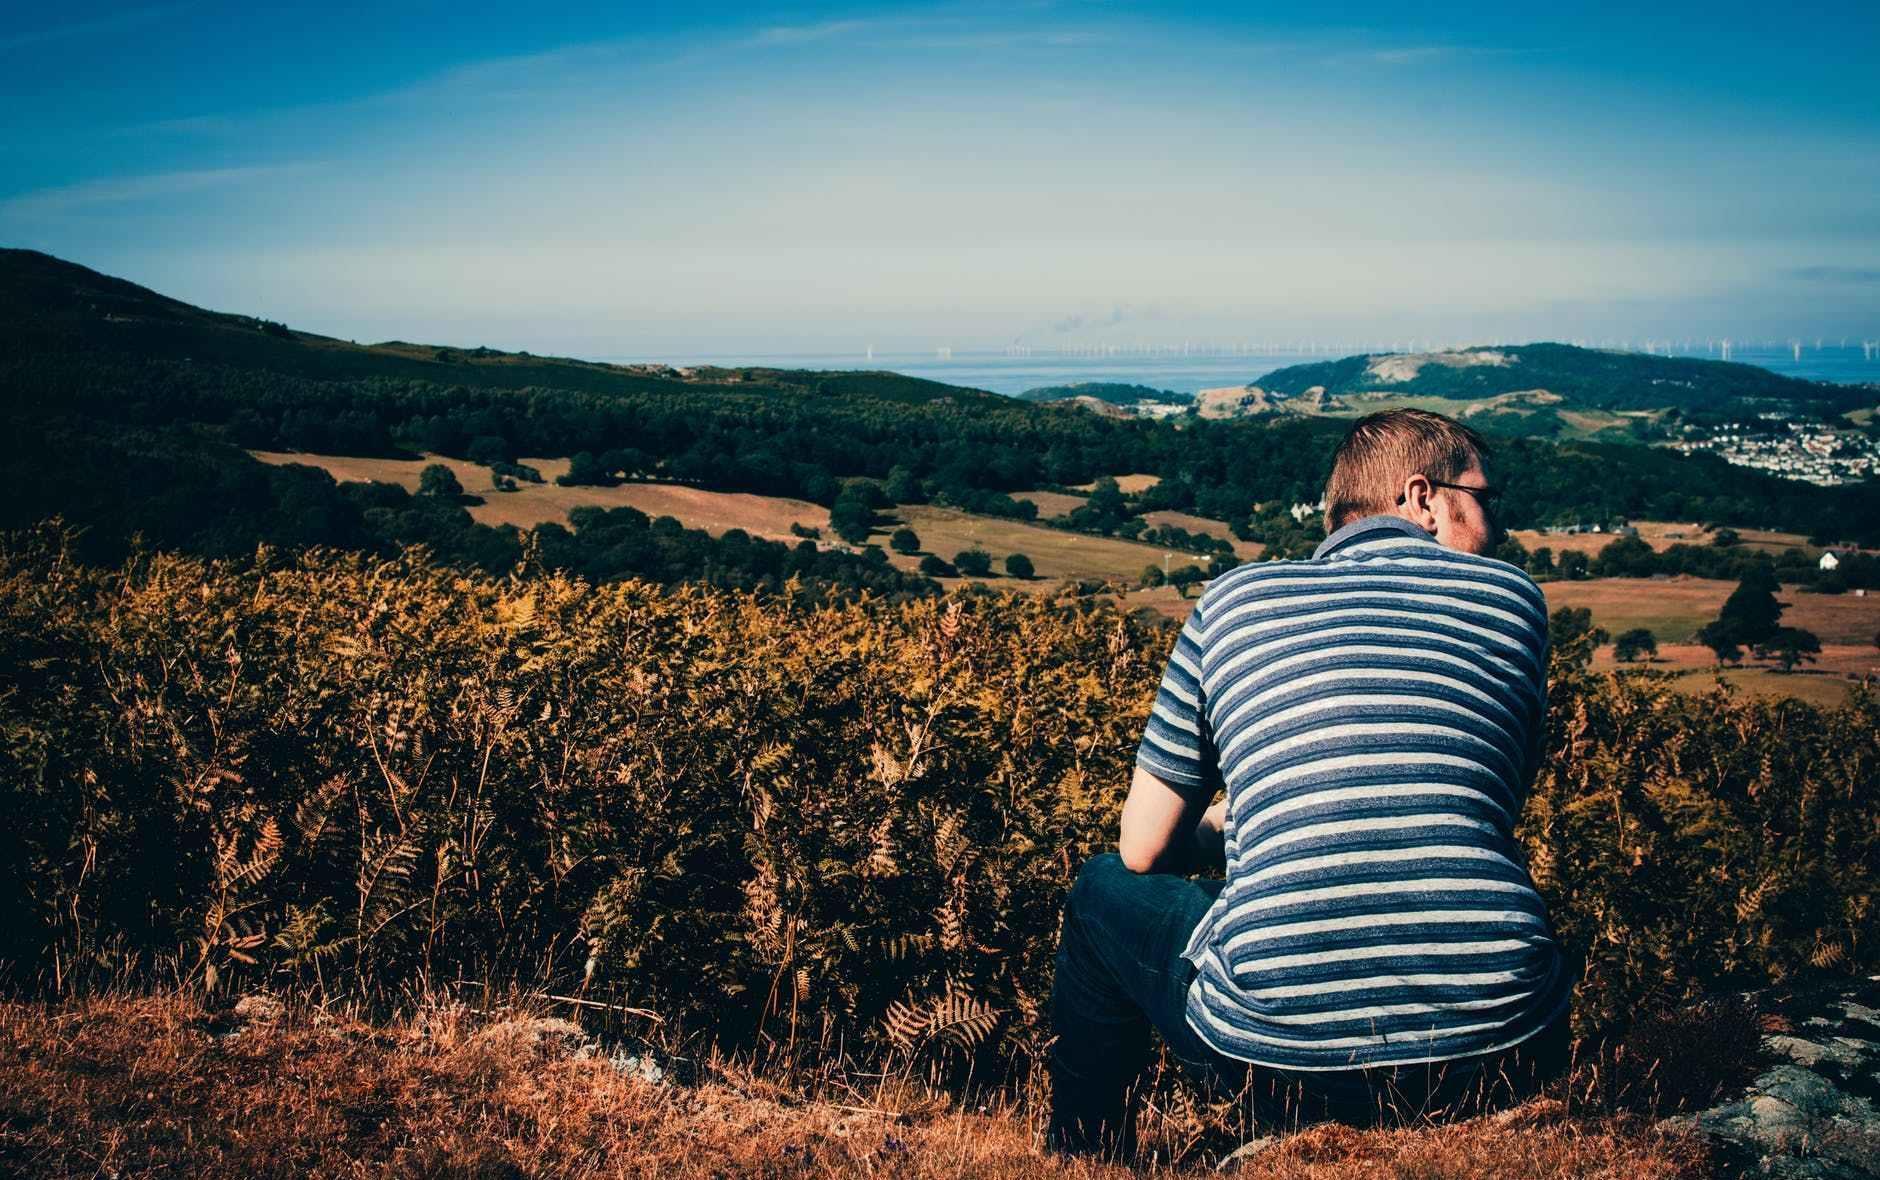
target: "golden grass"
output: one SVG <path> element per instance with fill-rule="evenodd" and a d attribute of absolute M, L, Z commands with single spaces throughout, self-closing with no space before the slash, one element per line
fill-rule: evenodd
<path fill-rule="evenodd" d="M 1165 549 L 1124 540 L 1070 532 L 1020 521 L 976 515 L 933 505 L 899 505 L 881 514 L 888 520 L 870 540 L 885 547 L 887 536 L 904 523 L 916 532 L 924 550 L 950 561 L 960 552 L 976 545 L 994 554 L 994 570 L 1001 570 L 1005 555 L 1021 551 L 1033 561 L 1037 577 L 1025 582 L 1003 577 L 992 580 L 1002 588 L 1038 591 L 1054 588 L 1047 584 L 1062 579 L 1111 578 L 1135 581 L 1148 564 L 1162 564 Z M 918 566 L 920 557 L 892 554 L 894 565 L 911 571 Z M 1200 561 L 1192 556 L 1177 555 L 1178 561 Z M 939 579 L 945 584 L 967 579 Z"/>
<path fill-rule="evenodd" d="M 561 487 L 552 481 L 569 469 L 568 459 L 523 458 L 521 462 L 542 472 L 545 484 L 522 483 L 513 492 L 492 491 L 490 469 L 466 461 L 433 455 L 414 460 L 322 455 L 308 453 L 251 451 L 259 461 L 276 464 L 294 463 L 320 467 L 340 481 L 381 481 L 416 491 L 423 467 L 439 462 L 450 468 L 468 493 L 483 497 L 484 503 L 469 508 L 473 520 L 490 526 L 513 525 L 524 530 L 546 523 L 566 523 L 569 511 L 577 507 L 633 507 L 651 516 L 672 515 L 685 525 L 718 535 L 731 528 L 741 528 L 754 536 L 794 543 L 799 539 L 789 531 L 792 523 L 826 530 L 829 510 L 812 502 L 744 493 L 707 491 L 675 484 L 632 483 L 611 487 Z"/>
<path fill-rule="evenodd" d="M 1535 529 L 1511 530 L 1511 535 L 1530 551 L 1544 546 L 1557 554 L 1574 550 L 1594 557 L 1616 538 L 1614 533 L 1543 534 Z M 1639 521 L 1633 523 L 1641 540 L 1660 553 L 1674 544 L 1709 546 L 1712 534 L 1701 530 L 1698 524 L 1691 522 Z M 1755 529 L 1737 529 L 1741 545 L 1746 548 L 1776 553 L 1786 549 L 1798 548 L 1811 555 L 1819 553 L 1801 534 Z"/>
<path fill-rule="evenodd" d="M 1160 481 L 1160 477 L 1154 474 L 1134 473 L 1114 476 L 1120 491 L 1129 494 L 1138 493 L 1154 486 Z M 1078 490 L 1086 492 L 1095 491 L 1096 481 L 1082 485 L 1073 485 Z"/>
<path fill-rule="evenodd" d="M 408 1018 L 374 1026 L 347 1014 L 292 1007 L 280 1016 L 243 1021 L 189 999 L 116 997 L 55 1006 L 0 1004 L 0 1173 L 33 1178 L 186 1175 L 204 1180 L 340 1175 L 433 1177 L 908 1177 L 1124 1177 L 1145 1172 L 1039 1154 L 1043 1110 L 1037 1095 L 999 1094 L 965 1108 L 890 1073 L 777 1080 L 734 1060 L 709 1056 L 695 1085 L 662 1084 L 619 1066 L 568 1022 L 513 1008 L 480 1015 L 460 1004 L 425 1004 Z M 1708 1157 L 1696 1139 L 1625 1117 L 1570 1116 L 1555 1101 L 1539 1100 L 1497 1116 L 1390 1132 L 1325 1126 L 1285 1137 L 1267 1148 L 1244 1174 L 1298 1180 L 1578 1177 L 1605 1180 L 1656 1180 L 1709 1174 Z M 1144 1143 L 1162 1145 L 1146 1174 L 1197 1177 L 1232 1143 L 1168 1155 L 1174 1120 L 1150 1108 L 1143 1115 Z"/>
<path fill-rule="evenodd" d="M 1025 491 L 1012 494 L 1014 499 L 1032 502 L 1037 506 L 1040 519 L 1065 515 L 1087 503 L 1087 497 L 1056 492 L 1044 491 Z"/>
<path fill-rule="evenodd" d="M 1680 576 L 1667 579 L 1608 578 L 1575 581 L 1555 580 L 1542 584 L 1551 610 L 1564 606 L 1589 607 L 1595 623 L 1614 634 L 1641 626 L 1652 630 L 1661 644 L 1689 643 L 1698 629 L 1715 618 L 1736 582 Z M 1782 624 L 1812 631 L 1824 645 L 1871 646 L 1874 634 L 1880 630 L 1880 595 L 1816 594 L 1792 585 L 1783 587 L 1779 600 L 1788 604 L 1782 616 Z"/>

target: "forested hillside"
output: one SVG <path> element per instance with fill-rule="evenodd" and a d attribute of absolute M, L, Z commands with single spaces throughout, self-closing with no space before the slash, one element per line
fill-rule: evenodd
<path fill-rule="evenodd" d="M 1836 385 L 1782 376 L 1749 364 L 1591 349 L 1554 342 L 1409 355 L 1368 354 L 1283 368 L 1260 377 L 1257 384 L 1270 393 L 1297 396 L 1316 386 L 1333 396 L 1373 391 L 1466 400 L 1541 389 L 1560 396 L 1571 406 L 1608 410 L 1678 409 L 1686 411 L 1735 412 L 1772 408 L 1777 403 L 1809 408 L 1819 413 L 1836 414 L 1873 403 L 1873 394 Z"/>
<path fill-rule="evenodd" d="M 586 574 L 774 589 L 792 574 L 831 587 L 917 595 L 933 588 L 861 547 L 871 514 L 885 505 L 930 502 L 984 514 L 1030 518 L 1037 508 L 1011 493 L 1072 485 L 1127 471 L 1158 475 L 1156 484 L 1070 526 L 1113 532 L 1127 517 L 1166 508 L 1225 521 L 1251 540 L 1254 506 L 1316 501 L 1343 422 L 1307 418 L 1274 422 L 1116 419 L 888 374 L 624 367 L 399 343 L 367 347 L 303 334 L 268 320 L 206 312 L 41 254 L 8 250 L 0 255 L 0 468 L 9 489 L 0 524 L 19 526 L 55 514 L 87 530 L 85 552 L 105 559 L 123 553 L 132 538 L 206 554 L 242 553 L 261 541 L 390 551 L 413 540 L 490 571 L 511 565 L 525 553 Z M 1821 489 L 1730 467 L 1718 459 L 1621 446 L 1510 440 L 1501 445 L 1496 478 L 1507 485 L 1509 526 L 1646 516 L 1793 529 L 1822 539 L 1880 543 L 1880 491 L 1871 485 Z M 525 534 L 474 524 L 463 510 L 462 494 L 498 495 L 502 479 L 530 479 L 519 456 L 571 457 L 570 483 L 643 479 L 792 497 L 827 505 L 849 547 L 704 536 L 626 509 Z M 441 454 L 488 465 L 492 486 L 426 496 L 379 484 L 336 485 L 323 471 L 256 464 L 245 449 L 366 455 Z"/>

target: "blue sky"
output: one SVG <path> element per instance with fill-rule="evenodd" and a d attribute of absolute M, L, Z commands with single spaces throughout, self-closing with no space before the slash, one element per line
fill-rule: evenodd
<path fill-rule="evenodd" d="M 1300 339 L 1880 335 L 1880 6 L 1618 5 L 1142 5 L 1123 3 L 736 6 L 242 5 L 210 3 L 41 6 L 0 19 L 0 243 L 42 249 L 196 302 L 360 340 L 391 337 L 592 355 L 686 356 L 745 352 Z"/>

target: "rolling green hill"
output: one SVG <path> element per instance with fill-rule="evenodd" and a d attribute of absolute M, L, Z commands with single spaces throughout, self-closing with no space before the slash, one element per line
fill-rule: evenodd
<path fill-rule="evenodd" d="M 1255 383 L 1269 394 L 1295 398 L 1317 387 L 1334 396 L 1379 392 L 1402 396 L 1470 400 L 1544 390 L 1563 399 L 1563 408 L 1615 411 L 1676 409 L 1720 412 L 1796 407 L 1832 415 L 1872 403 L 1872 393 L 1832 384 L 1788 378 L 1749 364 L 1594 350 L 1552 342 L 1418 354 L 1367 354 L 1288 367 L 1266 374 Z"/>
<path fill-rule="evenodd" d="M 1250 542 L 1256 508 L 1317 499 L 1349 406 L 1367 395 L 1281 399 L 1319 412 L 1220 420 L 1182 416 L 1161 420 L 1095 413 L 1090 403 L 1035 402 L 888 373 L 626 366 L 398 341 L 364 346 L 301 332 L 266 319 L 207 311 L 41 253 L 0 250 L 0 481 L 0 528 L 58 515 L 87 530 L 89 554 L 114 559 L 135 541 L 214 555 L 250 551 L 258 542 L 390 550 L 421 541 L 442 556 L 499 571 L 531 554 L 597 579 L 628 575 L 775 587 L 798 575 L 891 593 L 921 589 L 861 547 L 890 505 L 929 504 L 982 516 L 1031 519 L 1038 508 L 1019 494 L 1133 471 L 1155 481 L 1069 527 L 1120 536 L 1133 519 L 1165 511 L 1219 520 Z M 1509 528 L 1576 520 L 1678 519 L 1793 530 L 1829 541 L 1880 542 L 1880 483 L 1824 489 L 1726 465 L 1721 458 L 1623 444 L 1514 437 L 1503 446 Z M 565 460 L 567 484 L 609 487 L 632 481 L 792 499 L 825 507 L 843 544 L 757 540 L 738 529 L 716 538 L 624 508 L 523 531 L 477 523 L 459 500 L 381 483 L 339 482 L 315 466 L 258 464 L 249 451 L 399 459 L 438 455 L 488 470 L 467 493 L 501 495 L 501 480 L 539 474 L 514 466 L 520 456 Z M 1469 374 L 1527 363 L 1518 357 L 1434 367 Z M 1406 389 L 1437 380 L 1428 359 L 1395 375 Z M 1510 406 L 1556 408 L 1544 398 L 1497 394 Z"/>
<path fill-rule="evenodd" d="M 1192 395 L 1137 384 L 1096 382 L 1084 382 L 1062 385 L 1046 386 L 1029 389 L 1016 396 L 1022 401 L 1049 402 L 1086 397 L 1114 405 L 1132 405 L 1142 402 L 1186 404 L 1194 400 Z"/>

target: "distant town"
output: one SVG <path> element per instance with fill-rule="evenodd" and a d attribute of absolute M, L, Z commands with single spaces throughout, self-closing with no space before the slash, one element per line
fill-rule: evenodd
<path fill-rule="evenodd" d="M 1685 437 L 1668 445 L 1682 453 L 1709 452 L 1733 464 L 1762 470 L 1786 478 L 1827 486 L 1859 482 L 1880 472 L 1880 440 L 1857 431 L 1835 428 L 1816 419 L 1792 419 L 1782 412 L 1764 412 L 1758 416 L 1771 424 L 1765 429 L 1728 428 L 1706 433 L 1701 427 L 1684 426 Z"/>

